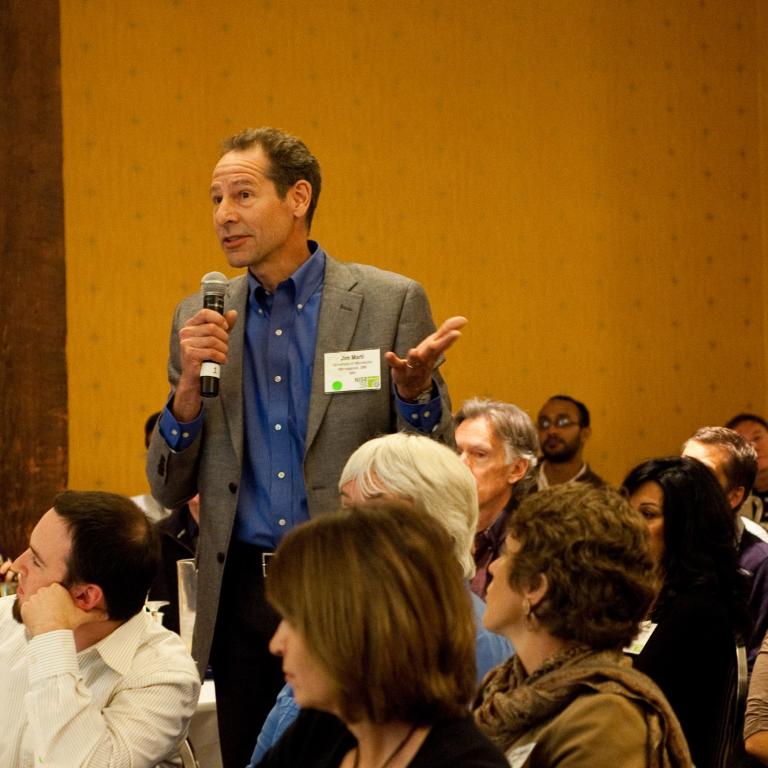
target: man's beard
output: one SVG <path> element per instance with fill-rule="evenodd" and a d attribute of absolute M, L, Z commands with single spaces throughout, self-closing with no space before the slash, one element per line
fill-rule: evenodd
<path fill-rule="evenodd" d="M 12 608 L 12 613 L 13 617 L 18 623 L 23 624 L 23 620 L 21 614 L 21 605 L 17 596 L 14 601 Z"/>
<path fill-rule="evenodd" d="M 577 436 L 573 441 L 569 442 L 559 440 L 555 449 L 547 449 L 546 442 L 541 446 L 542 453 L 547 461 L 555 464 L 568 462 L 578 453 L 580 446 L 580 442 Z"/>

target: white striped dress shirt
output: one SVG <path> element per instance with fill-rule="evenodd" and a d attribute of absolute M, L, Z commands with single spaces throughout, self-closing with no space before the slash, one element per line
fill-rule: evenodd
<path fill-rule="evenodd" d="M 151 620 L 150 615 L 142 611 L 96 644 L 77 654 L 71 630 L 52 631 L 29 639 L 23 626 L 14 620 L 11 610 L 15 596 L 0 598 L 0 766 L 8 768 L 151 768 L 174 758 L 195 710 L 201 684 L 195 665 L 178 636 Z"/>

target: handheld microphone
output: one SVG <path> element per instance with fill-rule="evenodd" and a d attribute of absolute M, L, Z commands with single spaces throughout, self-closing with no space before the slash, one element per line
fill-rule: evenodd
<path fill-rule="evenodd" d="M 201 281 L 201 286 L 203 293 L 203 308 L 212 309 L 220 314 L 224 314 L 224 299 L 228 285 L 228 279 L 221 272 L 211 272 L 204 275 Z M 220 365 L 212 361 L 203 361 L 200 372 L 201 397 L 217 397 L 219 392 Z"/>

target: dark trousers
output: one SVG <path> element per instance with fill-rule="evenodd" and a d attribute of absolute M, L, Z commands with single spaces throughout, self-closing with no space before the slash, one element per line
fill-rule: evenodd
<path fill-rule="evenodd" d="M 263 723 L 275 702 L 276 696 L 284 682 L 280 658 L 270 655 L 268 644 L 279 622 L 279 617 L 265 600 L 265 581 L 262 569 L 261 554 L 266 550 L 232 541 L 226 560 L 211 657 L 216 693 L 218 723 L 223 764 L 223 768 L 243 768 L 249 761 Z"/>

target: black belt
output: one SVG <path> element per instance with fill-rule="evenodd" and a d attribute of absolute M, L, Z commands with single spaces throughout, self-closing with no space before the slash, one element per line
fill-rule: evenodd
<path fill-rule="evenodd" d="M 262 576 L 266 579 L 269 563 L 275 554 L 273 550 L 268 549 L 240 541 L 233 541 L 230 546 L 231 550 L 230 555 L 235 555 L 234 559 L 236 564 L 242 566 L 250 566 L 254 560 L 261 563 Z"/>

